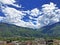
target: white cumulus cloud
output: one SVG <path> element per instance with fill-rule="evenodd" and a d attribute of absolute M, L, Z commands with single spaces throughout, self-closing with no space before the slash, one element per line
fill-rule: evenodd
<path fill-rule="evenodd" d="M 0 2 L 2 2 L 4 4 L 11 4 L 15 3 L 15 0 L 0 0 Z"/>
<path fill-rule="evenodd" d="M 13 0 L 0 0 L 1 8 L 2 11 L 5 15 L 5 17 L 1 17 L 0 15 L 0 23 L 1 21 L 4 22 L 12 24 L 19 26 L 33 28 L 40 28 L 49 24 L 54 24 L 54 23 L 59 22 L 60 22 L 60 9 L 57 7 L 55 6 L 57 5 L 51 2 L 49 3 L 51 4 L 46 4 L 42 5 L 42 9 L 35 8 L 31 10 L 23 11 L 25 10 L 20 11 L 22 10 L 18 10 L 14 8 L 8 6 L 5 4 L 16 6 L 18 9 L 18 7 L 22 8 L 22 6 L 17 5 L 19 4 L 13 4 L 17 1 Z M 29 15 L 29 21 L 27 22 L 25 22 L 24 20 L 20 20 L 26 16 L 27 16 Z M 4 4 L 6 6 L 3 6 Z M 3 5 L 2 4 L 3 2 Z M 38 15 L 39 15 L 39 16 L 38 17 Z M 35 17 L 36 17 L 36 18 L 35 19 Z M 35 24 L 34 25 L 34 23 L 35 23 Z M 28 14 L 28 15 L 27 15 L 27 14 Z M 52 22 L 53 22 L 53 23 L 52 23 Z"/>
<path fill-rule="evenodd" d="M 39 9 L 36 8 L 31 10 L 31 14 L 29 15 L 35 16 L 39 15 Z"/>

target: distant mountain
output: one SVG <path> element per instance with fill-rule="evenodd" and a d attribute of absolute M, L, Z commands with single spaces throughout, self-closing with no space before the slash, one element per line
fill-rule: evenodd
<path fill-rule="evenodd" d="M 40 37 L 41 36 L 40 32 L 34 29 L 29 28 L 19 27 L 15 25 L 3 23 L 0 23 L 0 36 L 5 37 L 12 37 L 16 36 L 14 37 L 18 36 L 31 37 Z"/>
<path fill-rule="evenodd" d="M 29 28 L 19 27 L 15 25 L 3 23 L 0 23 L 0 36 L 3 37 L 12 37 L 16 36 L 14 37 L 18 36 L 29 37 L 51 37 L 55 38 L 56 37 L 60 37 L 60 22 L 56 23 L 55 24 L 46 26 L 39 29 L 33 29 Z"/>
<path fill-rule="evenodd" d="M 48 36 L 49 37 L 54 37 L 52 38 L 60 37 L 60 22 L 50 25 L 46 26 L 41 28 L 41 33 L 43 33 L 43 34 Z"/>

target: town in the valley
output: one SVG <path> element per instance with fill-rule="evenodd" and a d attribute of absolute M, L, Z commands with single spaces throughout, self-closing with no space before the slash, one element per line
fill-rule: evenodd
<path fill-rule="evenodd" d="M 42 38 L 38 38 L 40 39 L 36 38 L 38 39 L 32 40 L 20 41 L 13 41 L 9 40 L 5 41 L 0 41 L 0 45 L 60 45 L 60 40 L 56 39 L 50 39 L 46 40 Z"/>

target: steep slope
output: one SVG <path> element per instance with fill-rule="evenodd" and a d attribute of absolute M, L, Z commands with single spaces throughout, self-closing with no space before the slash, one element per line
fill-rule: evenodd
<path fill-rule="evenodd" d="M 44 33 L 42 34 L 49 36 L 50 37 L 57 38 L 55 37 L 60 37 L 60 22 L 56 23 L 52 25 L 49 25 L 42 28 L 40 29 L 42 29 L 41 33 Z"/>
<path fill-rule="evenodd" d="M 33 29 L 29 28 L 19 27 L 15 25 L 3 23 L 0 23 L 0 37 L 13 37 L 16 36 L 14 37 L 18 36 L 29 37 L 40 37 L 47 38 L 45 37 L 49 38 L 47 37 L 59 38 L 60 36 L 60 22 L 57 23 L 43 27 L 39 29 Z"/>
<path fill-rule="evenodd" d="M 11 37 L 16 36 L 14 37 L 19 36 L 32 37 L 40 37 L 41 35 L 39 31 L 29 28 L 18 27 L 18 26 L 10 24 L 2 23 L 0 23 L 0 36 L 5 37 Z"/>

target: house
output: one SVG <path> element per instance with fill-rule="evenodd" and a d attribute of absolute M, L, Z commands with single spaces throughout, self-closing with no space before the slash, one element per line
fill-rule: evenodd
<path fill-rule="evenodd" d="M 0 41 L 0 45 L 5 45 L 6 43 L 6 41 Z"/>
<path fill-rule="evenodd" d="M 46 40 L 46 45 L 53 45 L 53 40 Z"/>
<path fill-rule="evenodd" d="M 60 45 L 60 40 L 58 40 L 54 39 L 53 45 Z"/>
<path fill-rule="evenodd" d="M 34 40 L 36 41 L 37 45 L 46 45 L 46 43 L 45 39 L 41 38 L 39 39 Z"/>

